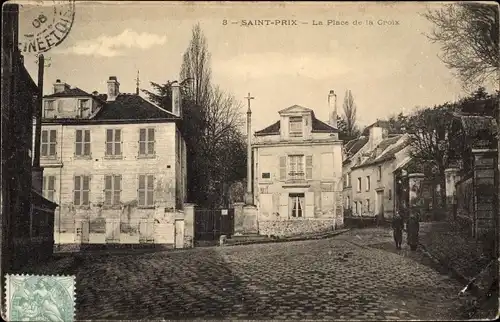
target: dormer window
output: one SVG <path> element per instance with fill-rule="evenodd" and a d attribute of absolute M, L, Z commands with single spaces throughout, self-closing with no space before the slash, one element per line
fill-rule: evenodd
<path fill-rule="evenodd" d="M 78 116 L 83 117 L 83 115 L 86 113 L 83 111 L 86 111 L 90 109 L 90 100 L 88 99 L 79 99 L 78 102 Z"/>
<path fill-rule="evenodd" d="M 55 101 L 53 100 L 46 100 L 44 106 L 44 118 L 50 117 L 54 111 L 54 105 Z"/>
<path fill-rule="evenodd" d="M 290 117 L 289 120 L 289 133 L 291 137 L 301 137 L 302 135 L 303 128 L 302 125 L 302 117 Z"/>

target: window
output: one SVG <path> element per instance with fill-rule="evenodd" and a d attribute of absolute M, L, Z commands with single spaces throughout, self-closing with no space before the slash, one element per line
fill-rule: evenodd
<path fill-rule="evenodd" d="M 304 161 L 304 156 L 302 155 L 293 155 L 289 156 L 289 168 L 288 177 L 291 179 L 297 180 L 304 179 L 304 164 L 303 159 Z"/>
<path fill-rule="evenodd" d="M 54 105 L 55 101 L 53 100 L 46 100 L 44 104 L 44 116 L 45 118 L 50 116 L 54 111 Z"/>
<path fill-rule="evenodd" d="M 351 177 L 350 173 L 347 173 L 347 187 L 351 187 Z"/>
<path fill-rule="evenodd" d="M 291 217 L 295 218 L 299 218 L 304 216 L 304 194 L 289 194 L 290 202 Z"/>
<path fill-rule="evenodd" d="M 361 179 L 360 176 L 357 180 L 357 192 L 361 192 Z"/>
<path fill-rule="evenodd" d="M 367 176 L 366 179 L 366 191 L 370 191 L 370 176 Z"/>
<path fill-rule="evenodd" d="M 43 186 L 42 190 L 43 196 L 49 200 L 54 201 L 55 187 L 55 176 L 44 176 L 43 179 Z"/>
<path fill-rule="evenodd" d="M 381 181 L 382 175 L 382 166 L 378 166 L 378 181 Z"/>
<path fill-rule="evenodd" d="M 366 199 L 366 208 L 367 212 L 370 212 L 370 199 Z"/>
<path fill-rule="evenodd" d="M 344 174 L 343 177 L 343 186 L 344 188 L 347 187 L 347 174 Z"/>
<path fill-rule="evenodd" d="M 391 200 L 392 200 L 392 191 L 390 188 L 388 192 L 389 194 L 388 199 Z"/>
<path fill-rule="evenodd" d="M 155 153 L 154 144 L 155 146 L 155 129 L 153 128 L 149 128 L 147 129 L 140 129 L 139 148 L 139 155 L 142 156 L 153 156 Z"/>
<path fill-rule="evenodd" d="M 120 204 L 121 194 L 121 179 L 122 179 L 121 175 L 106 175 L 105 178 L 105 187 L 104 191 L 105 193 L 104 200 L 104 204 L 107 205 L 118 205 Z"/>
<path fill-rule="evenodd" d="M 270 179 L 270 173 L 268 172 L 264 172 L 266 173 L 262 173 L 262 179 Z"/>
<path fill-rule="evenodd" d="M 154 188 L 154 176 L 152 175 L 139 175 L 138 194 L 138 202 L 139 206 L 145 207 L 149 207 L 154 206 L 153 194 Z"/>
<path fill-rule="evenodd" d="M 75 176 L 74 179 L 74 197 L 73 202 L 75 206 L 84 205 L 89 205 L 90 180 L 90 177 L 87 175 L 81 175 L 79 176 Z"/>
<path fill-rule="evenodd" d="M 84 111 L 89 110 L 90 108 L 90 100 L 88 99 L 82 99 L 78 100 L 78 116 L 82 117 L 84 115 Z"/>
<path fill-rule="evenodd" d="M 346 208 L 350 208 L 351 206 L 350 202 L 350 198 L 351 197 L 347 196 L 346 201 Z"/>
<path fill-rule="evenodd" d="M 121 130 L 119 129 L 107 129 L 106 132 L 106 150 L 105 152 L 106 156 L 121 156 L 122 154 L 122 149 Z"/>
<path fill-rule="evenodd" d="M 75 155 L 80 156 L 89 156 L 91 155 L 90 130 L 76 130 L 75 154 Z"/>
<path fill-rule="evenodd" d="M 363 203 L 360 201 L 358 202 L 359 206 L 360 214 L 363 214 Z"/>
<path fill-rule="evenodd" d="M 290 136 L 297 137 L 301 137 L 302 135 L 302 117 L 290 117 L 289 120 L 289 130 Z"/>
<path fill-rule="evenodd" d="M 44 157 L 54 157 L 56 154 L 56 134 L 57 134 L 56 130 L 42 130 L 41 137 L 41 156 Z"/>

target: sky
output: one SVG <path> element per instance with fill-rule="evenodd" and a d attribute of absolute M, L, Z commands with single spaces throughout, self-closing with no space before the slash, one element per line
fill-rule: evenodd
<path fill-rule="evenodd" d="M 424 35 L 433 27 L 420 15 L 427 7 L 438 4 L 412 3 L 361 3 L 321 2 L 269 3 L 139 2 L 76 2 L 75 17 L 71 30 L 65 40 L 44 54 L 48 63 L 44 75 L 44 93 L 49 94 L 56 79 L 89 92 L 96 90 L 102 93 L 106 91 L 106 82 L 110 75 L 118 78 L 121 92 L 135 92 L 135 78 L 140 70 L 140 88 L 151 89 L 149 81 L 160 83 L 178 79 L 183 55 L 190 41 L 193 25 L 199 23 L 206 37 L 211 55 L 212 82 L 237 98 L 245 112 L 247 103 L 244 97 L 249 93 L 256 98 L 251 102 L 253 131 L 260 130 L 278 119 L 278 111 L 296 104 L 312 109 L 320 120 L 327 121 L 329 113 L 327 99 L 330 89 L 338 94 L 338 113 L 341 114 L 343 98 L 346 90 L 351 90 L 356 104 L 359 124 L 363 126 L 390 115 L 409 111 L 418 106 L 429 106 L 455 100 L 465 95 L 457 79 L 438 58 L 441 49 Z M 40 1 L 37 5 L 21 2 L 20 25 L 20 38 L 33 26 L 33 19 L 42 8 Z M 295 21 L 298 25 L 244 25 L 243 21 L 253 21 L 258 19 Z M 36 58 L 33 53 L 25 53 L 25 64 L 33 79 L 37 81 Z M 52 2 L 48 1 L 43 3 L 44 11 Z M 353 25 L 353 21 L 361 21 L 361 25 Z"/>

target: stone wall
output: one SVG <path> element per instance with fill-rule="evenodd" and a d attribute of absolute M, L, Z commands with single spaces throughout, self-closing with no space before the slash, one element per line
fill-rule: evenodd
<path fill-rule="evenodd" d="M 272 235 L 281 237 L 285 237 L 290 236 L 308 233 L 324 232 L 325 231 L 334 230 L 335 226 L 335 219 L 297 219 L 293 220 L 285 220 L 267 221 L 263 221 L 259 222 L 259 235 Z"/>

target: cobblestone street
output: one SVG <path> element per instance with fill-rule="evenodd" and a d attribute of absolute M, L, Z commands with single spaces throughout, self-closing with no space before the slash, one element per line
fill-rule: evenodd
<path fill-rule="evenodd" d="M 365 320 L 438 319 L 462 319 L 467 298 L 458 298 L 457 294 L 463 286 L 439 270 L 421 253 L 395 249 L 390 229 L 366 229 L 353 231 L 328 239 L 296 242 L 225 247 L 211 247 L 188 250 L 141 254 L 101 256 L 82 255 L 73 265 L 58 273 L 77 274 L 77 319 L 172 319 L 176 318 L 289 319 L 361 319 Z M 48 267 L 40 267 L 23 273 L 47 273 Z"/>

